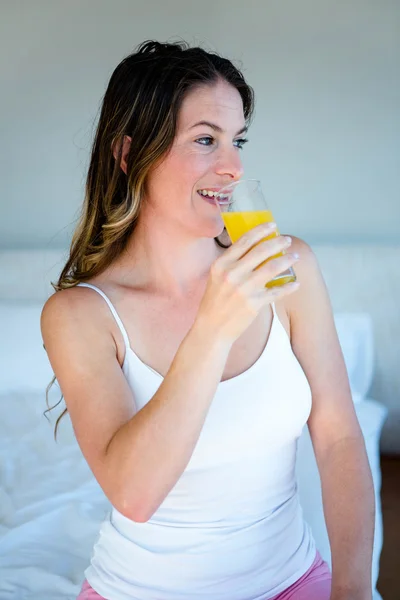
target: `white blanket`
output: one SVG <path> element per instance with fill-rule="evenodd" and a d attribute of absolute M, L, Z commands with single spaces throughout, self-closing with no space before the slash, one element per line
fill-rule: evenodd
<path fill-rule="evenodd" d="M 68 415 L 60 422 L 59 440 L 56 444 L 53 437 L 54 417 L 51 426 L 42 414 L 46 407 L 44 395 L 30 392 L 16 392 L 0 395 L 0 600 L 76 600 L 83 580 L 83 571 L 88 564 L 101 521 L 109 509 L 109 504 L 83 458 L 74 438 Z M 61 405 L 53 411 L 58 416 Z"/>

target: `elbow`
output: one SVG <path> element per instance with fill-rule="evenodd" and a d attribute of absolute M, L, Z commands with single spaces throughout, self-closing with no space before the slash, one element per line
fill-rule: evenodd
<path fill-rule="evenodd" d="M 118 512 L 131 521 L 139 523 L 144 523 L 150 520 L 156 512 L 166 497 L 157 490 L 150 494 L 149 485 L 148 481 L 143 481 L 142 477 L 132 474 L 128 485 L 126 484 L 127 480 L 125 475 L 122 480 L 116 481 L 115 476 L 109 484 L 109 490 L 114 492 L 108 496 L 112 505 Z"/>
<path fill-rule="evenodd" d="M 130 511 L 119 511 L 123 516 L 132 521 L 138 523 L 145 523 L 150 519 L 145 516 L 145 515 L 134 512 L 134 513 Z"/>
<path fill-rule="evenodd" d="M 141 512 L 137 510 L 127 509 L 129 510 L 120 510 L 119 512 L 128 519 L 134 522 L 139 523 L 145 523 L 149 521 L 152 515 L 147 512 L 141 511 L 143 512 Z"/>
<path fill-rule="evenodd" d="M 124 498 L 124 500 L 118 504 L 120 505 L 115 507 L 123 516 L 130 520 L 134 522 L 140 523 L 144 523 L 150 520 L 153 515 L 157 509 L 151 510 L 148 503 L 144 502 L 136 504 L 132 503 L 132 501 L 128 502 Z"/>
<path fill-rule="evenodd" d="M 147 522 L 153 515 L 157 508 L 151 509 L 152 504 L 148 497 L 143 494 L 143 491 L 139 490 L 137 484 L 134 480 L 135 478 L 131 475 L 130 485 L 126 485 L 127 477 L 119 473 L 118 478 L 114 477 L 107 480 L 107 487 L 102 486 L 103 491 L 106 495 L 112 507 L 119 513 L 126 518 L 134 522 L 143 523 Z"/>

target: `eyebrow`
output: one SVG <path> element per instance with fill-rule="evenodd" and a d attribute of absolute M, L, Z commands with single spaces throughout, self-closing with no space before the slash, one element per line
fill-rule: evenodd
<path fill-rule="evenodd" d="M 201 121 L 197 123 L 190 127 L 190 129 L 200 126 L 207 126 L 211 128 L 219 133 L 223 133 L 224 130 L 219 126 L 211 122 L 205 121 Z M 238 135 L 244 133 L 248 131 L 248 128 L 249 127 L 245 126 L 235 134 Z"/>

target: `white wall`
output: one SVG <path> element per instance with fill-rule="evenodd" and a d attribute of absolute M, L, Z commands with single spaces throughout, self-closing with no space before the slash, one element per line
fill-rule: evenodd
<path fill-rule="evenodd" d="M 244 152 L 246 175 L 261 178 L 278 222 L 284 229 L 314 242 L 342 243 L 347 242 L 400 242 L 400 130 L 398 58 L 400 54 L 400 3 L 389 0 L 355 0 L 336 2 L 324 0 L 203 0 L 199 2 L 148 0 L 70 0 L 66 2 L 20 0 L 1 4 L 0 44 L 2 159 L 0 163 L 0 248 L 66 247 L 82 200 L 84 178 L 93 127 L 100 100 L 113 69 L 140 42 L 148 38 L 165 40 L 179 36 L 220 52 L 243 63 L 244 72 L 257 94 L 256 118 L 249 135 L 251 141 Z"/>

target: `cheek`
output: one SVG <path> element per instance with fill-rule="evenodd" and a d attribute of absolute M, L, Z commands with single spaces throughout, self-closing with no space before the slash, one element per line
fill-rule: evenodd
<path fill-rule="evenodd" d="M 180 191 L 183 189 L 190 191 L 210 170 L 212 161 L 211 153 L 202 153 L 194 149 L 189 149 L 186 147 L 176 147 L 152 173 L 149 191 L 154 191 L 162 186 L 165 189 L 176 189 Z"/>
<path fill-rule="evenodd" d="M 170 156 L 170 162 L 169 167 L 177 174 L 178 178 L 182 178 L 189 181 L 201 178 L 209 169 L 212 163 L 212 156 L 211 152 L 201 152 L 201 148 L 194 148 L 185 146 L 187 147 L 178 148 L 174 154 Z"/>

